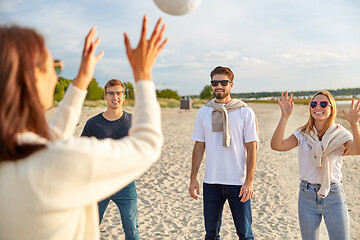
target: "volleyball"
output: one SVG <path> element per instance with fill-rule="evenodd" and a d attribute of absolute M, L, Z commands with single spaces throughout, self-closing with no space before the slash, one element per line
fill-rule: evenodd
<path fill-rule="evenodd" d="M 178 16 L 187 14 L 193 11 L 197 8 L 198 8 L 202 1 L 203 0 L 153 0 L 157 7 L 164 12 L 171 15 Z"/>

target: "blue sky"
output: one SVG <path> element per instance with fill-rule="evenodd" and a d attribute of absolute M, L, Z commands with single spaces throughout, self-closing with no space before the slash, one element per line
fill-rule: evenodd
<path fill-rule="evenodd" d="M 156 62 L 153 74 L 155 84 L 158 89 L 169 88 L 177 91 L 181 95 L 199 94 L 205 85 L 209 84 L 209 72 L 218 65 L 231 67 L 235 75 L 235 84 L 232 92 L 237 93 L 245 92 L 315 90 L 360 87 L 360 1 L 354 0 L 203 0 L 199 8 L 185 16 L 170 16 L 159 10 L 152 0 L 63 0 L 59 1 L 49 0 L 0 0 L 0 24 L 11 23 L 35 28 L 45 37 L 47 45 L 54 57 L 66 63 L 61 76 L 71 79 L 77 75 L 84 38 L 91 27 L 96 26 L 102 40 L 99 49 L 105 51 L 104 57 L 98 65 L 94 76 L 102 87 L 110 78 L 117 78 L 123 81 L 132 81 L 132 73 L 126 57 L 123 41 L 123 32 L 128 32 L 133 47 L 139 38 L 142 15 L 147 14 L 149 18 L 149 26 L 152 28 L 159 17 L 163 17 L 167 27 L 166 36 L 170 40 Z"/>

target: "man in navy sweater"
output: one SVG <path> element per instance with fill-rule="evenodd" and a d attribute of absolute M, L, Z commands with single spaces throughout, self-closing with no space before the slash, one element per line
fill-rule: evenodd
<path fill-rule="evenodd" d="M 131 114 L 123 111 L 122 107 L 125 100 L 125 87 L 120 80 L 112 79 L 105 84 L 105 94 L 104 98 L 107 102 L 107 110 L 89 119 L 86 123 L 81 136 L 95 137 L 99 139 L 109 138 L 116 139 L 122 138 L 128 135 L 128 132 L 131 125 Z M 118 192 L 106 199 L 98 203 L 100 223 L 103 217 L 103 215 L 111 199 L 117 206 L 120 213 L 126 240 L 139 240 L 139 234 L 137 222 L 137 194 L 134 181 Z"/>

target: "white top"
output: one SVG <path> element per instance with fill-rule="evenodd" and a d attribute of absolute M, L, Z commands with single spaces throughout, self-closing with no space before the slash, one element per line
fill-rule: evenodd
<path fill-rule="evenodd" d="M 259 141 L 257 133 L 255 115 L 252 109 L 248 107 L 244 107 L 228 113 L 229 125 L 229 129 L 231 138 L 230 143 L 230 147 L 224 147 L 222 138 L 223 132 L 212 132 L 211 115 L 213 108 L 205 106 L 198 111 L 194 127 L 192 139 L 201 142 L 205 142 L 206 161 L 205 166 L 204 182 L 210 184 L 241 185 L 244 183 L 246 176 L 246 158 L 245 143 L 256 141 Z"/>
<path fill-rule="evenodd" d="M 299 147 L 298 154 L 299 176 L 299 180 L 304 180 L 316 184 L 320 184 L 320 168 L 312 166 L 311 148 L 307 141 L 306 136 L 298 130 L 292 134 L 297 138 Z M 340 182 L 342 177 L 341 168 L 343 164 L 343 160 L 342 155 L 346 149 L 344 145 L 343 145 L 336 150 L 328 154 L 330 168 L 331 170 L 331 175 L 330 182 Z"/>
<path fill-rule="evenodd" d="M 47 148 L 39 151 L 22 160 L 5 162 L 0 162 L 0 239 L 13 240 L 11 239 L 62 240 L 67 239 L 86 240 L 99 239 L 99 233 L 98 202 L 118 191 L 143 173 L 158 159 L 163 141 L 161 129 L 160 108 L 156 100 L 154 84 L 148 80 L 135 83 L 135 90 L 136 98 L 131 128 L 128 136 L 118 140 L 109 139 L 99 140 L 94 137 L 73 137 L 72 135 L 79 118 L 86 91 L 82 91 L 73 86 L 69 87 L 63 100 L 60 104 L 57 113 L 51 123 L 52 135 L 55 141 L 47 142 Z M 33 133 L 25 133 L 20 136 L 20 142 L 42 142 L 46 140 Z"/>

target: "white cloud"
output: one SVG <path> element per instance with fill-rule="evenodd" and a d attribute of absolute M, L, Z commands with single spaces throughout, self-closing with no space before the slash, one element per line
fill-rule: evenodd
<path fill-rule="evenodd" d="M 237 58 L 237 57 L 242 55 L 242 53 L 241 52 L 226 50 L 222 52 L 220 51 L 211 50 L 210 52 L 204 54 L 204 56 L 212 59 L 221 60 L 219 61 L 227 60 L 231 60 Z"/>
<path fill-rule="evenodd" d="M 292 53 L 286 53 L 276 54 L 275 57 L 277 58 L 284 64 L 290 65 L 295 64 L 300 64 L 300 66 L 305 67 L 315 68 L 316 67 L 322 67 L 331 65 L 342 64 L 342 63 L 347 61 L 351 61 L 351 58 L 346 54 L 339 54 L 334 52 L 330 52 L 326 51 L 318 52 L 304 51 L 306 52 L 290 54 Z"/>
<path fill-rule="evenodd" d="M 4 0 L 0 0 L 0 13 L 7 13 L 7 14 L 11 13 L 16 12 L 17 8 L 17 6 L 23 2 L 25 0 L 14 0 L 10 1 Z"/>

